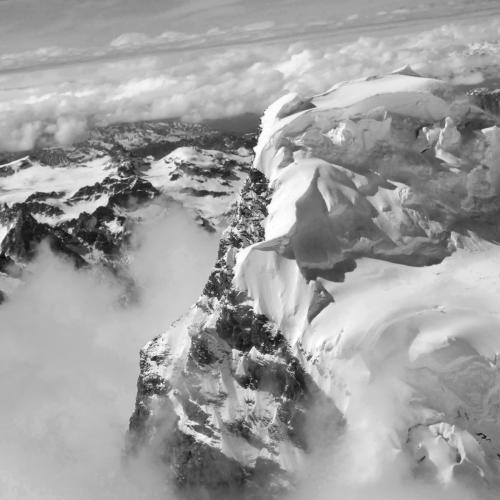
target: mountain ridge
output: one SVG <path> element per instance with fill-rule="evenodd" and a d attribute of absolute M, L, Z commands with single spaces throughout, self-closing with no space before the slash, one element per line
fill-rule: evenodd
<path fill-rule="evenodd" d="M 487 364 L 499 339 L 491 330 L 500 324 L 493 305 L 497 290 L 494 277 L 486 279 L 471 300 L 484 305 L 477 311 L 462 311 L 467 295 L 447 281 L 463 265 L 470 265 L 470 279 L 484 278 L 487 259 L 497 260 L 495 220 L 499 211 L 497 173 L 498 116 L 476 97 L 460 96 L 446 83 L 420 77 L 406 69 L 390 75 L 342 83 L 322 95 L 304 99 L 295 94 L 286 96 L 270 107 L 263 118 L 253 169 L 241 196 L 235 217 L 221 240 L 219 259 L 200 299 L 173 329 L 155 338 L 142 350 L 136 409 L 131 421 L 131 447 L 158 446 L 163 460 L 186 496 L 216 498 L 237 494 L 245 498 L 276 498 L 297 485 L 297 474 L 306 463 L 316 438 L 325 442 L 339 437 L 361 446 L 334 488 L 361 488 L 377 478 L 376 471 L 405 467 L 413 480 L 426 476 L 435 490 L 469 481 L 486 496 L 496 490 L 500 436 L 490 418 L 497 398 L 479 404 L 464 388 L 486 377 L 490 382 L 478 393 L 496 394 L 497 367 Z M 455 362 L 481 366 L 475 374 L 465 368 L 455 383 Z M 473 325 L 485 332 L 474 338 Z M 440 359 L 447 359 L 441 371 L 436 369 Z M 169 433 L 160 427 L 168 417 Z M 426 295 L 418 294 L 419 279 Z M 434 390 L 442 390 L 441 402 Z"/>

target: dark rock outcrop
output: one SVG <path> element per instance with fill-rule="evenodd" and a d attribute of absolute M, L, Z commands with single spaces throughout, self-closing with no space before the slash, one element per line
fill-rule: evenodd
<path fill-rule="evenodd" d="M 43 241 L 47 242 L 52 251 L 69 259 L 78 267 L 86 266 L 87 262 L 80 255 L 81 250 L 79 241 L 61 229 L 59 228 L 53 228 L 46 224 L 40 223 L 36 221 L 27 208 L 21 207 L 15 218 L 13 225 L 1 243 L 0 248 L 0 254 L 3 259 L 9 258 L 16 262 L 26 263 L 33 258 L 37 250 L 38 245 Z"/>

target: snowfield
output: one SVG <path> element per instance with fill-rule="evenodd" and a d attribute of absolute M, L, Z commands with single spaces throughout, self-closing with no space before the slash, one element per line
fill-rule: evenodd
<path fill-rule="evenodd" d="M 498 226 L 500 183 L 499 130 L 491 114 L 462 99 L 445 83 L 416 76 L 407 67 L 396 74 L 342 83 L 322 95 L 307 99 L 290 94 L 272 105 L 265 114 L 255 165 L 270 180 L 273 192 L 265 227 L 266 239 L 238 253 L 234 284 L 252 298 L 254 309 L 270 318 L 287 338 L 295 354 L 323 392 L 332 399 L 345 418 L 345 439 L 357 447 L 358 457 L 345 465 L 341 484 L 361 485 L 375 483 L 388 471 L 403 464 L 415 478 L 426 478 L 439 491 L 445 484 L 467 484 L 483 495 L 500 493 L 500 371 L 496 360 L 500 349 L 500 254 Z M 318 308 L 319 291 L 331 298 Z"/>
<path fill-rule="evenodd" d="M 0 169 L 10 167 L 14 170 L 11 175 L 6 174 L 0 178 L 0 202 L 10 204 L 23 202 L 31 195 L 37 192 L 49 192 L 64 193 L 61 202 L 68 199 L 84 186 L 89 186 L 103 181 L 105 177 L 116 172 L 116 168 L 112 167 L 109 156 L 93 160 L 83 165 L 76 165 L 71 168 L 46 166 L 37 162 L 33 162 L 28 157 L 4 165 L 0 165 Z M 25 165 L 21 166 L 24 160 Z"/>
<path fill-rule="evenodd" d="M 239 192 L 242 186 L 251 162 L 250 150 L 243 148 L 235 154 L 226 153 L 216 150 L 204 150 L 193 147 L 180 147 L 160 160 L 153 162 L 146 173 L 146 177 L 153 186 L 179 203 L 190 211 L 207 220 L 215 227 L 220 228 L 224 227 L 233 207 L 235 193 Z"/>

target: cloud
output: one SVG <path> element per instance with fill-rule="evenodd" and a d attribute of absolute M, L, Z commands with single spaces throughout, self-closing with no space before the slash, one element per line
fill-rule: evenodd
<path fill-rule="evenodd" d="M 261 113 L 270 103 L 285 92 L 296 91 L 305 94 L 322 92 L 338 81 L 387 72 L 409 63 L 419 72 L 461 83 L 480 83 L 498 68 L 500 61 L 499 43 L 500 20 L 495 19 L 480 25 L 450 25 L 417 34 L 383 38 L 362 37 L 352 42 L 332 45 L 315 41 L 286 45 L 248 45 L 175 53 L 153 53 L 132 58 L 105 58 L 84 63 L 49 66 L 43 70 L 0 74 L 0 85 L 4 90 L 0 94 L 0 150 L 20 150 L 51 143 L 66 145 L 83 137 L 87 129 L 95 125 L 115 122 L 180 117 L 187 120 L 197 120 L 230 116 L 245 112 Z M 137 42 L 143 50 L 145 43 L 157 44 L 140 34 L 127 34 L 115 41 L 115 45 L 130 46 Z"/>
<path fill-rule="evenodd" d="M 2 402 L 0 444 L 0 497 L 10 500 L 167 500 L 176 498 L 165 479 L 166 471 L 152 454 L 127 464 L 123 459 L 124 438 L 135 395 L 135 380 L 138 370 L 138 349 L 190 305 L 199 294 L 216 253 L 217 238 L 202 231 L 180 210 L 171 206 L 167 212 L 152 212 L 143 218 L 150 222 L 137 230 L 132 241 L 130 271 L 140 290 L 139 301 L 122 307 L 124 288 L 109 275 L 76 270 L 43 247 L 38 258 L 28 269 L 26 281 L 0 309 L 0 398 Z M 413 477 L 409 466 L 384 440 L 391 439 L 387 431 L 398 417 L 397 404 L 409 405 L 408 399 L 401 401 L 394 394 L 401 389 L 387 383 L 387 378 L 374 377 L 365 393 L 361 391 L 350 407 L 349 421 L 351 428 L 326 427 L 324 415 L 311 415 L 310 433 L 315 445 L 300 474 L 298 490 L 287 496 L 288 500 L 330 500 L 335 497 L 344 500 L 420 500 L 488 500 L 487 493 L 478 496 L 457 484 L 443 486 Z M 400 370 L 386 363 L 382 372 Z"/>
<path fill-rule="evenodd" d="M 139 301 L 123 306 L 124 287 L 110 275 L 89 271 L 77 271 L 43 247 L 37 260 L 28 268 L 26 281 L 0 309 L 0 397 L 2 402 L 0 448 L 0 497 L 10 500 L 32 499 L 45 500 L 137 500 L 141 498 L 156 500 L 171 498 L 165 468 L 151 456 L 142 457 L 127 464 L 122 459 L 128 420 L 134 405 L 139 349 L 190 306 L 199 294 L 216 252 L 216 238 L 202 231 L 181 210 L 171 207 L 167 213 L 148 217 L 149 223 L 136 232 L 131 258 L 130 271 L 140 290 Z"/>
<path fill-rule="evenodd" d="M 150 46 L 166 46 L 166 48 L 180 42 L 193 41 L 198 41 L 198 45 L 205 37 L 202 35 L 191 35 L 183 32 L 167 31 L 155 37 L 153 37 L 143 33 L 125 33 L 117 37 L 110 42 L 110 47 L 119 49 L 130 48 L 142 48 Z"/>
<path fill-rule="evenodd" d="M 114 39 L 110 43 L 111 47 L 135 46 L 140 45 L 149 44 L 153 39 L 147 35 L 142 33 L 125 33 Z"/>

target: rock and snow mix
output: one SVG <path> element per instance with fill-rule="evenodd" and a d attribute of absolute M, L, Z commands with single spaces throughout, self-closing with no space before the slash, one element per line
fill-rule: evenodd
<path fill-rule="evenodd" d="M 266 239 L 239 254 L 235 283 L 254 300 L 256 312 L 267 315 L 285 335 L 312 378 L 346 416 L 346 432 L 376 434 L 382 455 L 411 453 L 416 474 L 430 473 L 442 482 L 471 475 L 488 484 L 497 481 L 500 451 L 500 423 L 497 411 L 500 400 L 496 356 L 500 346 L 499 288 L 496 267 L 500 256 L 497 221 L 500 208 L 498 132 L 493 116 L 469 103 L 448 98 L 453 93 L 440 82 L 402 73 L 335 86 L 332 90 L 309 101 L 315 107 L 276 119 L 291 97 L 276 103 L 264 117 L 264 135 L 259 144 L 256 167 L 265 173 L 275 190 L 265 225 Z M 334 299 L 312 320 L 308 315 L 318 283 Z"/>
<path fill-rule="evenodd" d="M 227 153 L 217 150 L 205 150 L 193 147 L 180 147 L 161 159 L 152 163 L 145 175 L 152 185 L 178 202 L 185 208 L 194 212 L 199 220 L 214 228 L 221 229 L 227 225 L 227 221 L 234 208 L 235 195 L 240 191 L 251 164 L 251 152 L 244 148 L 239 149 L 233 153 Z"/>
<path fill-rule="evenodd" d="M 187 209 L 200 225 L 212 232 L 225 226 L 251 162 L 250 148 L 252 137 L 225 134 L 200 125 L 193 125 L 176 122 L 145 123 L 116 125 L 95 129 L 87 140 L 69 149 L 50 148 L 31 151 L 24 156 L 0 152 L 0 273 L 0 290 L 8 288 L 7 275 L 19 274 L 20 268 L 36 254 L 38 244 L 46 239 L 55 252 L 67 256 L 79 266 L 88 264 L 103 263 L 115 266 L 126 260 L 126 245 L 129 241 L 132 229 L 146 219 L 160 215 L 174 202 Z"/>
<path fill-rule="evenodd" d="M 252 175 L 243 192 L 235 218 L 221 242 L 219 259 L 200 300 L 176 328 L 152 341 L 142 352 L 138 399 L 131 427 L 135 442 L 147 440 L 165 445 L 164 460 L 173 465 L 180 485 L 205 488 L 212 494 L 243 486 L 261 499 L 287 486 L 306 461 L 312 439 L 308 419 L 314 419 L 324 441 L 329 432 L 351 444 L 353 458 L 345 458 L 341 483 L 370 484 L 389 471 L 404 468 L 409 478 L 424 478 L 437 494 L 449 485 L 466 484 L 480 492 L 481 498 L 500 493 L 500 387 L 497 354 L 500 350 L 500 280 L 496 270 L 500 262 L 498 217 L 500 213 L 500 131 L 494 114 L 439 80 L 419 77 L 408 67 L 389 75 L 338 84 L 325 94 L 306 99 L 294 94 L 283 97 L 265 112 Z M 158 431 L 169 415 L 169 438 Z"/>

